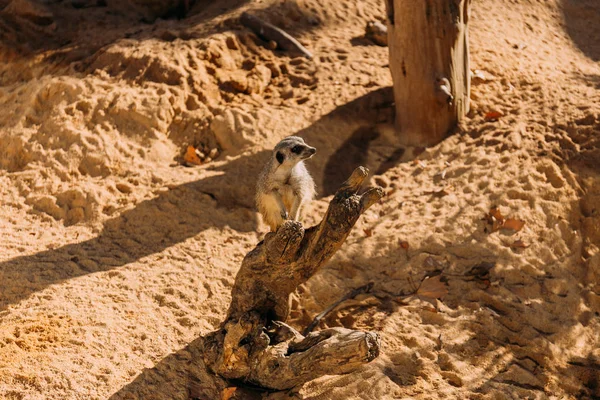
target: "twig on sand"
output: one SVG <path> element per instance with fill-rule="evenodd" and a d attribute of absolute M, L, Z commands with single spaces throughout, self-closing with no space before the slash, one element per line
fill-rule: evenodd
<path fill-rule="evenodd" d="M 293 37 L 283 30 L 257 17 L 245 12 L 241 14 L 240 22 L 266 41 L 274 41 L 282 49 L 288 51 L 296 51 L 308 58 L 312 58 L 312 53 L 308 50 Z"/>
<path fill-rule="evenodd" d="M 305 329 L 302 334 L 305 336 L 312 332 L 321 320 L 338 306 L 345 301 L 354 298 L 360 294 L 365 293 L 369 293 L 373 287 L 374 283 L 370 282 L 349 292 L 337 301 L 332 304 L 323 311 L 316 316 L 311 323 Z"/>

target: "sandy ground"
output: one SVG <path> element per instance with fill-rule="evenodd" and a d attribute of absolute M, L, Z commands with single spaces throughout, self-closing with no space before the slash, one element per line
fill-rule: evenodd
<path fill-rule="evenodd" d="M 218 326 L 228 308 L 231 285 L 243 257 L 265 233 L 251 202 L 256 176 L 275 142 L 290 134 L 302 135 L 319 152 L 308 164 L 320 191 L 305 218 L 306 225 L 320 221 L 332 193 L 357 165 L 367 165 L 388 195 L 362 217 L 335 259 L 298 290 L 290 323 L 302 329 L 315 315 L 351 289 L 374 281 L 373 293 L 342 305 L 321 323 L 320 328 L 337 326 L 377 331 L 384 348 L 380 358 L 349 375 L 324 377 L 287 392 L 271 393 L 240 389 L 235 398 L 294 399 L 546 399 L 600 398 L 600 24 L 600 4 L 594 0 L 476 0 L 472 6 L 471 41 L 473 79 L 471 112 L 461 131 L 422 153 L 395 147 L 394 139 L 376 126 L 394 121 L 387 50 L 362 38 L 367 21 L 384 18 L 383 2 L 374 0 L 197 1 L 185 19 L 152 20 L 165 6 L 141 9 L 134 2 L 56 1 L 0 0 L 0 233 L 0 399 L 184 399 L 222 389 L 223 383 L 209 377 L 199 360 L 198 338 Z M 270 49 L 237 23 L 236 17 L 247 9 L 287 29 L 315 54 L 313 61 Z M 433 304 L 399 297 L 436 269 L 448 283 L 448 295 Z M 526 221 L 521 232 L 491 231 L 484 217 L 494 205 L 507 217 Z M 219 152 L 215 160 L 196 167 L 183 167 L 181 156 L 188 145 Z M 488 119 L 490 111 L 502 113 L 496 121 Z"/>

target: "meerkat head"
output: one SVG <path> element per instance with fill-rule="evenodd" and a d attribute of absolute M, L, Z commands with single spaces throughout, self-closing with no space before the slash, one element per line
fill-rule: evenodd
<path fill-rule="evenodd" d="M 284 164 L 292 167 L 299 162 L 312 157 L 316 152 L 315 148 L 307 145 L 302 138 L 295 136 L 289 136 L 280 141 L 275 147 L 273 153 L 275 158 L 280 165 Z"/>

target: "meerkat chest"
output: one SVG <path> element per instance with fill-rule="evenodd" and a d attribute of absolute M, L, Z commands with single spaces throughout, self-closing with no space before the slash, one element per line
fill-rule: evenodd
<path fill-rule="evenodd" d="M 295 199 L 298 195 L 298 180 L 294 169 L 286 171 L 281 169 L 276 172 L 273 177 L 274 185 L 274 189 L 278 192 L 282 199 L 285 205 L 288 210 L 290 209 Z"/>
<path fill-rule="evenodd" d="M 288 184 L 284 184 L 279 187 L 279 192 L 288 212 L 291 208 L 295 198 L 297 196 L 292 186 Z"/>

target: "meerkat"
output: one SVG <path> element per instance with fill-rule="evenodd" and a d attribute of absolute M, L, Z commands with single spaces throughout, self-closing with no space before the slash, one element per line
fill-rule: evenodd
<path fill-rule="evenodd" d="M 275 147 L 269 161 L 258 178 L 256 198 L 257 207 L 265 222 L 273 232 L 287 219 L 299 221 L 304 206 L 315 197 L 315 185 L 313 180 L 306 168 L 303 161 L 310 158 L 316 153 L 316 149 L 307 145 L 302 138 L 295 136 L 289 136 L 280 141 Z"/>

